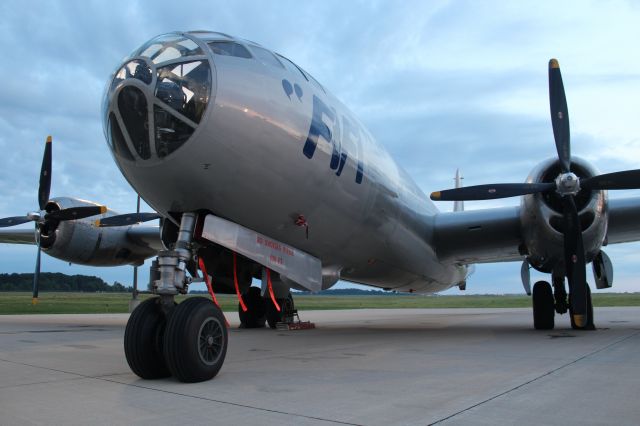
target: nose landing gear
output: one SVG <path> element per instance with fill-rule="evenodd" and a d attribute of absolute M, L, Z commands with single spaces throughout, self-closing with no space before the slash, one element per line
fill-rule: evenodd
<path fill-rule="evenodd" d="M 189 298 L 176 306 L 174 298 L 177 293 L 186 293 L 191 280 L 186 274 L 187 265 L 193 261 L 195 252 L 192 243 L 196 213 L 183 213 L 177 239 L 174 250 L 159 251 L 156 267 L 152 267 L 153 292 L 161 296 L 144 301 L 131 314 L 125 330 L 124 348 L 127 361 L 133 372 L 143 379 L 157 379 L 172 375 L 182 382 L 198 382 L 211 379 L 218 373 L 224 362 L 228 343 L 228 334 L 225 319 L 220 308 L 208 299 L 200 297 Z"/>

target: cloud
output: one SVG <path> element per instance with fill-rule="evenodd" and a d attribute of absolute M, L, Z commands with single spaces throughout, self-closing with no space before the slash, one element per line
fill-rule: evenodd
<path fill-rule="evenodd" d="M 36 208 L 36 190 L 44 140 L 47 134 L 54 134 L 53 195 L 71 195 L 103 202 L 121 212 L 133 210 L 136 196 L 116 167 L 104 141 L 100 107 L 103 88 L 110 73 L 134 49 L 155 35 L 176 30 L 213 29 L 256 41 L 292 59 L 319 80 L 356 113 L 426 193 L 451 186 L 455 168 L 462 168 L 466 184 L 521 181 L 538 162 L 555 154 L 548 109 L 546 66 L 550 57 L 560 58 L 571 115 L 574 154 L 587 158 L 604 172 L 636 167 L 640 152 L 640 122 L 635 116 L 640 109 L 640 61 L 635 53 L 640 33 L 640 11 L 634 2 L 585 3 L 544 1 L 533 3 L 451 1 L 330 1 L 306 3 L 291 0 L 275 2 L 165 1 L 121 1 L 7 2 L 1 3 L 0 49 L 3 65 L 0 69 L 0 217 L 21 214 Z M 519 292 L 519 264 L 481 265 L 468 286 L 475 291 L 502 291 L 511 283 Z M 33 247 L 2 246 L 0 270 L 28 272 L 33 268 Z M 131 268 L 99 269 L 82 268 L 47 259 L 42 269 L 91 273 L 127 283 Z M 621 277 L 633 277 L 637 243 L 608 249 Z M 468 209 L 514 203 L 517 199 L 468 205 Z"/>

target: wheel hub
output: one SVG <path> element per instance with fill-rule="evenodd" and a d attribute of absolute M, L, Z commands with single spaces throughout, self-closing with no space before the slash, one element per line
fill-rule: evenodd
<path fill-rule="evenodd" d="M 199 331 L 198 346 L 198 354 L 202 362 L 208 365 L 213 365 L 217 361 L 221 354 L 223 345 L 223 335 L 222 324 L 214 318 L 211 317 L 202 323 Z"/>

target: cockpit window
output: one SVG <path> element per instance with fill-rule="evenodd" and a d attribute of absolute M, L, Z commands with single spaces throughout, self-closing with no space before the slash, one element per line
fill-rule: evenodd
<path fill-rule="evenodd" d="M 155 38 L 139 49 L 136 56 L 148 57 L 156 64 L 176 59 L 187 56 L 202 55 L 202 51 L 194 41 L 177 35 L 166 35 Z"/>
<path fill-rule="evenodd" d="M 266 49 L 256 46 L 250 46 L 251 50 L 257 59 L 264 64 L 274 66 L 280 68 L 284 68 L 283 66 L 273 53 Z"/>
<path fill-rule="evenodd" d="M 251 54 L 245 47 L 240 44 L 234 42 L 226 41 L 216 41 L 212 42 L 209 42 L 208 45 L 210 47 L 214 54 L 224 56 L 231 56 L 243 58 L 252 58 Z"/>

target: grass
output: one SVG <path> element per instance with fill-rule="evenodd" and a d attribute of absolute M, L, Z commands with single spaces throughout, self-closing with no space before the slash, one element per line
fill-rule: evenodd
<path fill-rule="evenodd" d="M 385 295 L 381 296 L 343 296 L 295 295 L 296 307 L 301 310 L 318 310 L 380 308 L 500 308 L 531 307 L 531 299 L 525 295 L 478 295 L 422 296 L 418 295 L 404 296 Z M 126 293 L 41 293 L 38 305 L 32 306 L 30 293 L 22 292 L 0 292 L 0 314 L 25 314 L 126 313 L 131 295 Z M 640 293 L 594 293 L 593 297 L 594 307 L 617 306 L 640 306 Z M 218 300 L 225 312 L 237 311 L 237 300 L 235 295 L 217 295 Z M 178 296 L 178 302 L 193 296 Z M 143 294 L 139 296 L 143 300 L 151 296 Z"/>

